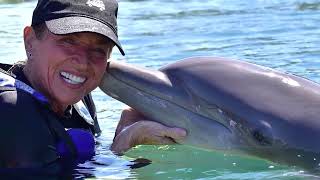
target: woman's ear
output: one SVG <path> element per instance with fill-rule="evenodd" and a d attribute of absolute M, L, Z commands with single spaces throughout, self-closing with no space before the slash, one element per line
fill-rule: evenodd
<path fill-rule="evenodd" d="M 30 26 L 26 26 L 24 29 L 23 33 L 24 41 L 25 49 L 27 53 L 27 55 L 28 57 L 30 52 L 31 53 L 33 46 L 32 48 L 33 44 L 33 43 L 36 38 L 33 28 Z"/>

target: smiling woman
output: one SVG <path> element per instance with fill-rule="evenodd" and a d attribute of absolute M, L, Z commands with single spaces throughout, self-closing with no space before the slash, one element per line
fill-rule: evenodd
<path fill-rule="evenodd" d="M 40 167 L 50 166 L 53 172 L 58 169 L 51 166 L 60 160 L 73 158 L 77 164 L 79 158 L 84 156 L 90 158 L 93 154 L 93 149 L 86 151 L 87 155 L 82 153 L 86 147 L 92 147 L 92 140 L 87 141 L 84 139 L 80 141 L 89 143 L 84 146 L 78 146 L 76 139 L 80 137 L 88 137 L 100 134 L 100 130 L 97 120 L 94 104 L 90 92 L 98 86 L 106 67 L 106 60 L 110 57 L 112 48 L 116 44 L 123 54 L 123 51 L 117 38 L 116 19 L 117 3 L 113 1 L 103 2 L 110 4 L 107 12 L 83 4 L 81 9 L 74 8 L 75 4 L 71 6 L 65 6 L 66 1 L 57 2 L 40 0 L 34 12 L 31 26 L 25 27 L 23 33 L 26 53 L 28 58 L 27 62 L 19 62 L 13 65 L 1 65 L 1 72 L 0 106 L 2 118 L 8 120 L 1 132 L 1 142 L 0 161 L 1 167 L 21 168 Z M 68 14 L 60 14 L 53 10 L 63 8 Z M 78 25 L 69 27 L 76 20 Z M 93 20 L 100 18 L 103 23 Z M 52 11 L 46 8 L 55 6 Z M 65 128 L 74 129 L 66 132 Z M 88 132 L 92 135 L 82 136 Z M 97 30 L 91 30 L 85 27 L 90 27 Z M 113 24 L 112 28 L 105 24 Z M 73 12 L 78 15 L 70 16 Z M 89 18 L 82 18 L 85 14 Z M 54 28 L 59 25 L 59 30 Z M 91 12 L 90 17 L 87 11 Z M 106 12 L 110 16 L 105 16 Z"/>
<path fill-rule="evenodd" d="M 24 31 L 25 43 L 29 58 L 24 69 L 27 78 L 35 89 L 37 89 L 46 95 L 50 100 L 54 111 L 61 114 L 66 109 L 68 105 L 73 104 L 79 101 L 79 99 L 97 87 L 106 68 L 106 61 L 110 56 L 111 50 L 114 44 L 110 41 L 107 41 L 104 36 L 97 34 L 84 32 L 71 35 L 55 35 L 45 29 L 45 31 L 40 39 L 36 37 L 32 27 L 26 27 Z M 38 71 L 31 71 L 35 69 Z"/>
<path fill-rule="evenodd" d="M 66 165 L 73 165 L 90 159 L 94 154 L 94 135 L 99 135 L 101 131 L 97 119 L 94 102 L 91 97 L 91 91 L 98 87 L 103 76 L 113 47 L 117 46 L 121 53 L 125 55 L 117 36 L 117 17 L 118 3 L 114 0 L 79 1 L 69 0 L 39 0 L 33 14 L 31 26 L 25 27 L 23 33 L 25 49 L 27 56 L 27 62 L 18 62 L 13 65 L 5 64 L 0 64 L 0 114 L 4 123 L 0 129 L 0 168 L 22 168 L 43 170 L 53 173 L 61 172 Z M 176 129 L 172 129 L 156 123 L 141 121 L 142 116 L 133 110 L 125 110 L 119 125 L 119 131 L 111 149 L 116 153 L 120 153 L 139 143 L 143 144 L 148 142 L 159 143 L 168 142 L 163 140 L 179 137 L 180 134 L 176 135 Z M 150 136 L 141 135 L 141 128 L 150 129 Z M 133 128 L 124 128 L 134 123 Z"/>

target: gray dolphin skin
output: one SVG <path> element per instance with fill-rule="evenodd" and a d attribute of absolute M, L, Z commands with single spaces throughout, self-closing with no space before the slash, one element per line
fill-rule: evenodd
<path fill-rule="evenodd" d="M 136 66 L 116 61 L 110 61 L 106 72 L 100 86 L 101 90 L 112 97 L 134 108 L 151 119 L 171 127 L 180 127 L 186 129 L 188 134 L 186 138 L 178 143 L 184 144 L 204 149 L 249 155 L 279 163 L 317 170 L 320 162 L 320 106 L 320 85 L 309 80 L 293 75 L 281 72 L 265 67 L 242 61 L 221 58 L 207 57 L 193 57 L 173 63 L 156 70 Z"/>

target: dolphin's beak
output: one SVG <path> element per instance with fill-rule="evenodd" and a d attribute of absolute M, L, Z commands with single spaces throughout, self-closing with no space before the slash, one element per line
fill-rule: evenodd
<path fill-rule="evenodd" d="M 162 73 L 161 71 L 149 69 L 150 68 L 141 67 L 118 61 L 112 60 L 108 61 L 105 76 L 103 81 L 100 86 L 101 90 L 105 89 L 104 86 L 108 89 L 108 81 L 111 81 L 111 79 L 121 82 L 131 87 L 135 87 L 136 88 L 164 99 L 171 98 L 172 90 L 173 90 L 171 82 L 166 74 Z M 176 94 L 182 94 L 181 92 Z"/>

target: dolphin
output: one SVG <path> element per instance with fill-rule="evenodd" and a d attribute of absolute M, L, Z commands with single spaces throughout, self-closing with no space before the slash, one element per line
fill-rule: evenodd
<path fill-rule="evenodd" d="M 203 149 L 248 155 L 268 160 L 273 162 L 310 169 L 318 169 L 320 161 L 320 143 L 316 142 L 320 139 L 320 85 L 307 79 L 258 65 L 239 60 L 213 57 L 190 57 L 165 66 L 158 70 L 131 65 L 127 63 L 116 61 L 109 61 L 108 67 L 99 87 L 103 92 L 143 113 L 146 117 L 171 127 L 180 127 L 187 130 L 187 137 L 183 140 L 176 142 Z"/>

